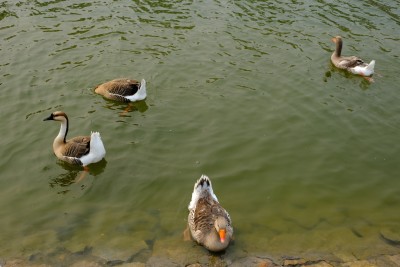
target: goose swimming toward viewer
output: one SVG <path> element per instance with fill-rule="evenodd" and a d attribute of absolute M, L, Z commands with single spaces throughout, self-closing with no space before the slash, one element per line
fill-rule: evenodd
<path fill-rule="evenodd" d="M 332 63 L 338 68 L 343 69 L 349 71 L 354 74 L 358 74 L 364 76 L 371 76 L 374 72 L 375 60 L 373 60 L 368 64 L 361 59 L 355 56 L 341 56 L 341 53 L 343 44 L 342 37 L 337 36 L 332 38 L 332 41 L 336 44 L 336 48 L 331 57 Z"/>
<path fill-rule="evenodd" d="M 233 233 L 232 223 L 228 212 L 220 205 L 216 196 L 213 192 L 211 181 L 206 175 L 202 175 L 199 180 L 195 183 L 191 201 L 188 207 L 189 211 L 188 220 L 188 224 L 191 235 L 196 242 L 202 245 L 207 249 L 214 252 L 222 251 L 227 248 L 232 239 Z"/>
<path fill-rule="evenodd" d="M 95 163 L 103 159 L 106 153 L 102 140 L 98 132 L 92 132 L 90 136 L 80 136 L 72 138 L 73 139 L 66 140 L 67 132 L 68 134 L 69 123 L 67 115 L 61 111 L 57 111 L 52 113 L 49 117 L 45 118 L 44 121 L 51 120 L 57 121 L 61 122 L 60 130 L 53 143 L 53 150 L 55 154 L 59 159 L 67 162 L 73 164 L 84 166 L 84 167 L 92 163 Z"/>
<path fill-rule="evenodd" d="M 114 80 L 104 83 L 100 85 L 95 88 L 95 92 L 109 99 L 124 102 L 130 102 L 139 101 L 145 99 L 147 95 L 146 90 L 146 82 L 143 78 L 140 83 L 136 80 L 126 79 L 114 79 Z"/>

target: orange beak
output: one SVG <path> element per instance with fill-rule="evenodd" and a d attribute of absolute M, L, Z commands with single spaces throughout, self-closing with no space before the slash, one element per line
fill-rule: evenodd
<path fill-rule="evenodd" d="M 226 242 L 225 241 L 226 230 L 225 229 L 221 229 L 219 230 L 220 242 L 222 243 Z"/>
<path fill-rule="evenodd" d="M 331 41 L 335 43 L 336 43 L 337 40 L 336 37 L 332 37 L 334 38 L 331 38 Z"/>

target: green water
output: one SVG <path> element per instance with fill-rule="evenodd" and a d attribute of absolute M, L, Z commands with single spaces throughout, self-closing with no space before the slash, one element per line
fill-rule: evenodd
<path fill-rule="evenodd" d="M 56 1 L 0 1 L 0 121 L 1 125 L 0 196 L 0 258 L 27 257 L 35 253 L 61 248 L 74 252 L 90 247 L 97 256 L 122 259 L 151 244 L 152 254 L 174 257 L 170 250 L 206 252 L 190 243 L 182 241 L 193 184 L 204 173 L 212 179 L 215 193 L 232 218 L 235 231 L 235 242 L 226 253 L 232 256 L 255 253 L 270 255 L 332 255 L 342 258 L 350 257 L 367 258 L 373 255 L 399 253 L 400 249 L 383 238 L 400 241 L 400 156 L 398 147 L 400 126 L 399 81 L 400 1 L 394 1 L 237 1 L 209 0 L 201 1 Z M 105 160 L 93 166 L 83 181 L 75 182 L 82 170 L 60 163 L 52 153 L 52 142 L 59 130 L 59 123 L 41 121 L 55 110 L 64 110 L 70 117 L 69 137 L 100 131 L 107 151 Z M 127 105 L 110 102 L 92 92 L 97 84 L 119 77 L 147 79 L 147 100 L 130 105 L 130 112 L 124 113 Z M 329 61 L 333 48 L 330 38 L 335 35 L 344 36 L 344 55 L 356 54 L 367 60 L 377 60 L 373 83 L 333 68 Z"/>

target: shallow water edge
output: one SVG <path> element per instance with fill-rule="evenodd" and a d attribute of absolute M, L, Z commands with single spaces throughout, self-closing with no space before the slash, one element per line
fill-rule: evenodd
<path fill-rule="evenodd" d="M 100 252 L 91 247 L 85 247 L 82 251 L 72 252 L 64 248 L 57 248 L 50 252 L 46 253 L 40 252 L 33 254 L 26 258 L 16 258 L 4 259 L 0 258 L 0 267 L 7 267 L 28 266 L 32 267 L 71 266 L 75 267 L 84 266 L 95 267 L 110 266 L 133 267 L 143 267 L 147 266 L 154 267 L 177 267 L 181 266 L 190 267 L 204 267 L 208 266 L 229 267 L 251 266 L 258 267 L 273 267 L 282 266 L 293 267 L 298 266 L 311 267 L 337 267 L 341 266 L 352 267 L 368 266 L 385 267 L 400 266 L 400 254 L 384 254 L 364 259 L 360 259 L 351 254 L 344 254 L 308 255 L 306 258 L 298 255 L 288 255 L 274 256 L 267 254 L 260 253 L 256 254 L 243 251 L 232 253 L 228 252 L 218 253 L 211 253 L 194 243 L 190 251 L 183 251 L 172 246 L 157 250 L 152 250 L 152 244 L 148 243 L 147 245 L 137 249 L 137 251 L 132 250 L 130 255 L 125 254 L 122 258 L 116 258 L 117 255 L 111 255 L 108 250 Z"/>

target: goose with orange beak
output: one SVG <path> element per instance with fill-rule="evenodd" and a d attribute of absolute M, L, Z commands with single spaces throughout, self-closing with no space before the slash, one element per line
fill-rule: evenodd
<path fill-rule="evenodd" d="M 214 252 L 223 251 L 228 247 L 233 236 L 233 231 L 231 219 L 227 211 L 222 207 L 213 191 L 211 181 L 207 176 L 202 175 L 199 180 L 195 183 L 191 201 L 188 208 L 189 209 L 188 222 L 189 229 L 192 237 L 195 241 L 210 251 Z"/>

